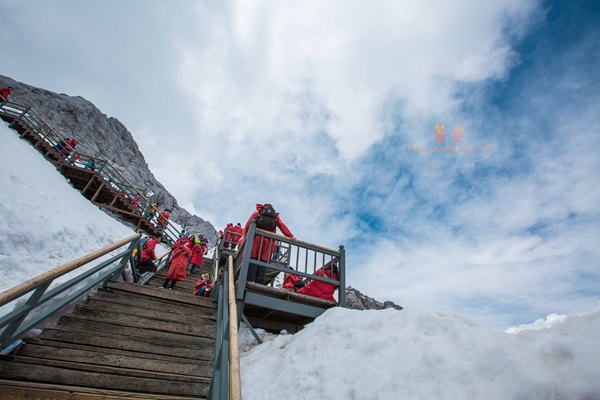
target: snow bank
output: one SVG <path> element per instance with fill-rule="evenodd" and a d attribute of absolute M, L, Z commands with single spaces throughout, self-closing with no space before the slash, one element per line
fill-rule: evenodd
<path fill-rule="evenodd" d="M 492 400 L 523 399 L 600 399 L 600 347 L 600 313 L 566 319 L 563 323 L 543 331 L 527 331 L 517 334 L 492 331 L 451 313 L 386 310 L 364 311 L 336 308 L 328 311 L 298 334 L 279 336 L 242 354 L 241 366 L 244 399 L 361 399 L 488 399 Z"/>
<path fill-rule="evenodd" d="M 29 144 L 18 137 L 15 131 L 9 128 L 6 123 L 0 122 L 0 206 L 0 292 L 12 287 L 59 265 L 133 234 L 134 231 L 110 217 L 90 202 L 71 186 L 65 178 Z"/>

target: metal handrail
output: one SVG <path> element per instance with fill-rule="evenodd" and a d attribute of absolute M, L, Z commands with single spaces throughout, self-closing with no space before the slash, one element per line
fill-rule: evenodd
<path fill-rule="evenodd" d="M 213 376 L 208 398 L 212 400 L 242 400 L 239 355 L 238 330 L 238 318 L 233 277 L 233 256 L 228 255 L 227 268 L 223 268 L 217 288 L 218 305 L 217 310 L 217 328 Z"/>
<path fill-rule="evenodd" d="M 10 303 L 27 294 L 31 293 L 26 302 L 0 318 L 0 329 L 5 328 L 0 337 L 0 349 L 4 349 L 8 345 L 19 339 L 26 333 L 89 290 L 101 283 L 106 287 L 110 281 L 115 281 L 121 275 L 128 264 L 133 270 L 132 257 L 133 250 L 138 247 L 141 234 L 136 234 L 53 269 L 12 288 L 0 294 L 0 307 Z M 48 291 L 47 290 L 56 279 L 129 243 L 127 249 L 92 268 Z M 24 323 L 29 314 L 40 306 L 90 277 L 97 274 L 82 287 L 70 292 L 65 296 L 59 299 L 48 308 Z"/>

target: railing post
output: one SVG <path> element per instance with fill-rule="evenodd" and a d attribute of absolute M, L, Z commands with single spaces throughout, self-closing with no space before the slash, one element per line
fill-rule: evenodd
<path fill-rule="evenodd" d="M 131 242 L 126 252 L 123 256 L 120 262 L 118 267 L 115 272 L 108 276 L 105 280 L 103 284 L 103 289 L 106 289 L 110 281 L 111 282 L 116 282 L 119 276 L 123 273 L 124 269 L 128 262 L 133 251 L 138 245 L 140 241 L 139 235 L 138 238 Z M 135 271 L 132 271 L 132 274 L 135 274 Z"/>
<path fill-rule="evenodd" d="M 342 308 L 346 306 L 346 292 L 345 287 L 346 289 L 345 258 L 345 247 L 342 245 L 339 246 L 340 256 L 340 260 L 339 271 L 340 275 L 339 280 L 340 278 L 339 297 L 339 304 Z"/>
<path fill-rule="evenodd" d="M 0 337 L 0 349 L 2 349 L 8 345 L 11 341 L 12 336 L 31 311 L 35 308 L 35 305 L 45 292 L 52 282 L 52 279 L 40 286 L 34 291 L 25 304 L 27 306 L 31 306 L 30 309 L 19 318 L 15 320 L 7 326 Z"/>

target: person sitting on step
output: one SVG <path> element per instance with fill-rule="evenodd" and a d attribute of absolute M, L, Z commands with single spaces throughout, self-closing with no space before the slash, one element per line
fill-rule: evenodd
<path fill-rule="evenodd" d="M 206 273 L 202 275 L 201 279 L 198 280 L 195 286 L 195 290 L 193 293 L 194 296 L 202 296 L 209 297 L 212 287 L 212 283 L 210 279 L 210 273 Z"/>

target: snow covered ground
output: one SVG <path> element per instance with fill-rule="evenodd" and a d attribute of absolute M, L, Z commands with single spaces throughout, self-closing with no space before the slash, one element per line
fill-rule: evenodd
<path fill-rule="evenodd" d="M 564 399 L 583 400 L 600 399 L 600 311 L 584 316 L 567 318 L 548 329 L 526 330 L 513 334 L 491 330 L 451 313 L 412 310 L 408 308 L 402 311 L 392 309 L 363 311 L 343 309 L 331 309 L 302 331 L 294 335 L 266 336 L 267 341 L 242 354 L 241 367 L 244 400 L 292 399 L 315 400 L 351 399 L 370 400 L 417 399 L 421 400 L 444 399 L 460 400 L 468 399 L 503 400 L 513 399 L 532 400 Z M 252 340 L 247 330 L 242 336 L 241 343 L 244 348 Z"/>
<path fill-rule="evenodd" d="M 28 143 L 20 139 L 14 130 L 8 128 L 6 123 L 0 122 L 0 219 L 0 292 L 5 290 L 76 258 L 133 234 L 133 229 L 122 224 L 110 217 L 72 188 L 66 179 Z"/>
<path fill-rule="evenodd" d="M 451 313 L 413 310 L 408 303 L 405 310 L 360 311 L 343 309 L 331 309 L 298 334 L 277 336 L 261 333 L 266 342 L 256 347 L 247 329 L 242 328 L 242 381 L 245 400 L 290 399 L 316 400 L 353 399 L 424 399 L 499 399 L 560 399 L 587 400 L 600 399 L 600 312 L 570 317 L 554 315 L 534 323 L 513 328 L 506 332 L 489 329 Z M 41 273 L 133 233 L 132 229 L 114 220 L 83 197 L 34 149 L 1 122 L 0 127 L 0 228 L 0 292 Z"/>

